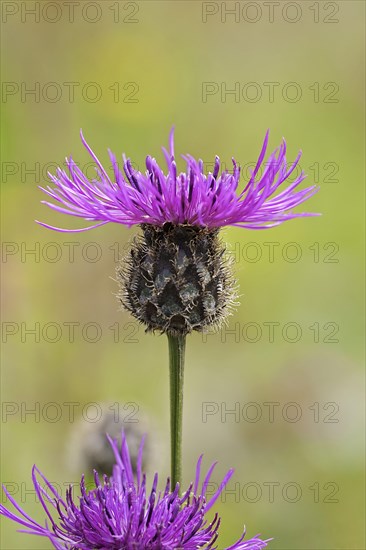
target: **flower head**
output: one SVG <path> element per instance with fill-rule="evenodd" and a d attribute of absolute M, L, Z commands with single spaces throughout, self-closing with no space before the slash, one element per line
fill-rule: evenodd
<path fill-rule="evenodd" d="M 47 537 L 57 550 L 192 550 L 201 548 L 214 549 L 220 523 L 217 513 L 209 523 L 205 518 L 233 473 L 232 469 L 228 472 L 218 490 L 211 498 L 207 499 L 208 486 L 215 464 L 211 466 L 199 491 L 202 456 L 198 459 L 195 481 L 182 496 L 179 496 L 179 484 L 172 491 L 168 480 L 163 492 L 157 492 L 158 476 L 155 475 L 151 491 L 147 493 L 146 478 L 142 471 L 142 460 L 143 440 L 138 455 L 135 481 L 126 439 L 123 436 L 121 448 L 118 448 L 117 442 L 110 440 L 114 453 L 116 462 L 112 476 L 101 479 L 94 470 L 95 488 L 87 492 L 84 476 L 80 484 L 81 494 L 78 499 L 74 496 L 72 486 L 67 490 L 65 500 L 34 465 L 32 477 L 36 493 L 47 516 L 47 520 L 44 526 L 33 520 L 4 488 L 6 495 L 19 514 L 15 514 L 0 504 L 0 513 L 23 526 L 22 532 Z M 244 535 L 226 550 L 260 550 L 266 547 L 268 541 L 263 541 L 258 536 L 244 542 Z"/>
<path fill-rule="evenodd" d="M 220 171 L 220 159 L 216 156 L 213 171 L 205 174 L 203 161 L 187 154 L 182 156 L 186 163 L 186 171 L 178 174 L 174 149 L 174 132 L 170 132 L 169 151 L 163 148 L 167 168 L 165 172 L 153 157 L 146 157 L 146 171 L 135 170 L 129 158 L 123 157 L 123 172 L 119 167 L 116 157 L 109 151 L 114 174 L 111 178 L 81 134 L 82 141 L 95 163 L 97 178 L 90 181 L 72 159 L 66 159 L 69 174 L 60 168 L 51 179 L 55 187 L 48 186 L 41 189 L 57 203 L 42 201 L 56 211 L 80 217 L 97 224 L 82 229 L 74 230 L 60 229 L 40 222 L 43 226 L 60 231 L 83 231 L 111 222 L 120 223 L 129 226 L 137 224 L 149 224 L 162 227 L 167 221 L 176 225 L 180 224 L 214 228 L 230 225 L 253 229 L 263 229 L 275 226 L 287 220 L 298 217 L 316 215 L 307 213 L 293 213 L 294 209 L 318 191 L 315 185 L 298 191 L 299 185 L 306 176 L 302 171 L 293 182 L 281 191 L 282 185 L 294 171 L 300 158 L 300 152 L 290 168 L 286 162 L 286 144 L 285 139 L 269 156 L 262 168 L 268 142 L 267 133 L 257 162 L 249 181 L 239 193 L 240 168 L 233 158 L 233 172 Z"/>
<path fill-rule="evenodd" d="M 301 190 L 296 189 L 305 177 L 303 171 L 285 189 L 280 188 L 297 167 L 300 153 L 289 169 L 286 162 L 286 145 L 285 141 L 270 155 L 263 167 L 268 141 L 268 131 L 258 159 L 249 181 L 241 191 L 237 192 L 240 180 L 240 168 L 234 160 L 232 172 L 220 171 L 220 160 L 216 156 L 213 171 L 205 174 L 203 161 L 183 154 L 187 170 L 178 174 L 174 149 L 174 131 L 171 130 L 169 142 L 169 151 L 163 148 L 167 166 L 165 172 L 151 155 L 146 158 L 146 171 L 135 170 L 130 160 L 123 156 L 123 171 L 121 171 L 114 155 L 110 153 L 114 175 L 112 180 L 81 134 L 83 143 L 96 164 L 96 179 L 89 180 L 72 159 L 66 159 L 69 174 L 59 168 L 55 176 L 50 176 L 55 187 L 42 188 L 56 203 L 43 201 L 57 211 L 83 218 L 96 224 L 76 231 L 82 231 L 111 222 L 120 223 L 129 226 L 140 224 L 144 235 L 134 241 L 130 251 L 117 270 L 117 277 L 121 287 L 119 297 L 123 306 L 149 330 L 181 335 L 220 326 L 230 312 L 236 296 L 235 284 L 225 250 L 218 236 L 220 227 L 229 225 L 255 229 L 269 228 L 292 218 L 316 214 L 294 213 L 293 209 L 317 192 L 315 185 Z M 42 223 L 46 227 L 60 231 L 69 231 L 61 229 Z"/>

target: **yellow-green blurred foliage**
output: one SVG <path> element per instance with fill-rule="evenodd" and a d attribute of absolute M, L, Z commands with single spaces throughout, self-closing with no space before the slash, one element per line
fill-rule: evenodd
<path fill-rule="evenodd" d="M 114 272 L 117 257 L 137 230 L 113 224 L 80 235 L 51 232 L 34 223 L 34 218 L 62 227 L 81 227 L 76 219 L 56 213 L 39 203 L 44 197 L 36 186 L 46 182 L 46 163 L 61 164 L 69 153 L 83 166 L 90 161 L 79 140 L 80 127 L 99 158 L 108 165 L 107 147 L 119 155 L 125 152 L 141 167 L 147 153 L 162 159 L 160 147 L 166 144 L 171 125 L 176 125 L 176 151 L 200 156 L 208 164 L 217 153 L 228 167 L 233 155 L 243 166 L 256 160 L 266 129 L 271 128 L 270 149 L 286 136 L 289 161 L 302 149 L 301 167 L 309 174 L 307 183 L 318 182 L 321 190 L 304 208 L 324 214 L 319 218 L 295 220 L 261 233 L 227 227 L 222 233 L 236 257 L 235 270 L 240 283 L 241 303 L 225 330 L 217 335 L 189 337 L 185 381 L 184 482 L 192 480 L 196 458 L 204 451 L 206 464 L 220 460 L 216 480 L 231 466 L 237 470 L 229 488 L 237 492 L 216 505 L 223 518 L 220 550 L 236 539 L 245 523 L 249 536 L 275 537 L 270 548 L 291 550 L 364 549 L 363 532 L 363 292 L 362 288 L 363 188 L 362 160 L 364 143 L 363 71 L 364 5 L 361 1 L 278 3 L 270 23 L 268 2 L 215 3 L 154 1 L 150 2 L 74 2 L 74 22 L 66 2 L 7 2 L 3 2 L 3 105 L 2 196 L 3 281 L 2 316 L 4 332 L 2 360 L 2 477 L 29 512 L 39 519 L 44 516 L 31 491 L 30 469 L 35 462 L 51 480 L 60 483 L 76 478 L 66 452 L 71 430 L 70 413 L 74 404 L 75 420 L 85 407 L 91 418 L 96 411 L 88 403 L 120 403 L 120 414 L 129 414 L 128 403 L 138 404 L 137 419 L 149 418 L 149 436 L 158 450 L 150 467 L 167 476 L 169 439 L 167 345 L 164 337 L 146 335 L 125 312 L 118 310 Z M 49 549 L 49 542 L 17 533 L 10 521 L 2 520 L 1 549 Z M 217 92 L 202 101 L 202 88 L 209 81 Z M 240 87 L 240 97 L 219 94 L 236 86 Z M 39 4 L 39 22 L 25 10 Z M 39 86 L 39 101 L 25 90 Z M 240 6 L 238 18 L 223 11 Z M 99 89 L 102 97 L 92 102 L 94 90 Z M 40 331 L 39 338 L 25 331 L 32 328 Z M 209 402 L 212 414 L 202 421 Z M 276 323 L 272 339 L 268 323 Z M 74 338 L 68 338 L 74 322 Z M 272 82 L 274 97 L 268 97 Z M 273 245 L 273 262 L 268 254 Z"/>

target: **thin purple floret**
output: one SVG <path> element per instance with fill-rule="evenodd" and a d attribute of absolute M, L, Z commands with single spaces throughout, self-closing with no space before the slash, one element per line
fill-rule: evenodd
<path fill-rule="evenodd" d="M 301 190 L 297 189 L 306 176 L 302 170 L 292 183 L 279 192 L 279 188 L 289 177 L 298 165 L 301 153 L 288 169 L 286 159 L 286 140 L 270 155 L 263 168 L 262 176 L 258 175 L 263 163 L 267 149 L 269 133 L 267 132 L 257 163 L 247 184 L 241 192 L 237 193 L 240 180 L 240 168 L 233 158 L 233 173 L 226 171 L 220 172 L 220 159 L 216 155 L 213 172 L 205 174 L 202 160 L 196 160 L 192 155 L 181 155 L 187 164 L 185 172 L 177 173 L 174 148 L 174 128 L 169 137 L 169 151 L 163 148 L 167 168 L 165 172 L 151 155 L 146 158 L 146 168 L 144 172 L 134 169 L 130 160 L 123 155 L 123 170 L 121 170 L 115 156 L 109 151 L 114 174 L 111 178 L 81 134 L 82 142 L 95 163 L 96 177 L 90 181 L 70 157 L 66 162 L 68 173 L 60 168 L 50 178 L 54 185 L 41 188 L 54 202 L 42 201 L 46 205 L 61 213 L 73 215 L 95 223 L 88 227 L 72 230 L 55 227 L 39 221 L 45 227 L 63 232 L 78 232 L 92 229 L 111 222 L 127 225 L 146 224 L 161 226 L 166 223 L 196 225 L 210 228 L 226 226 L 235 226 L 253 229 L 267 229 L 294 218 L 319 215 L 314 213 L 296 213 L 292 211 L 315 194 L 319 188 L 311 186 Z"/>

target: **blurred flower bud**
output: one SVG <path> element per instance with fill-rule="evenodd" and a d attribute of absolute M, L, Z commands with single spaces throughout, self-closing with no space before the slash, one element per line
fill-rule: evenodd
<path fill-rule="evenodd" d="M 76 473 L 82 472 L 86 474 L 90 474 L 95 470 L 101 475 L 105 474 L 110 476 L 115 462 L 115 457 L 110 444 L 107 438 L 107 434 L 113 439 L 122 440 L 122 432 L 124 433 L 128 444 L 133 468 L 135 468 L 139 447 L 142 437 L 147 431 L 147 427 L 145 422 L 141 423 L 140 419 L 134 422 L 125 420 L 116 412 L 114 407 L 107 404 L 102 404 L 101 409 L 102 413 L 99 420 L 95 422 L 91 422 L 82 418 L 76 423 L 71 434 L 68 451 L 68 461 L 71 463 L 72 469 Z M 149 462 L 150 448 L 149 441 L 146 441 L 145 446 L 143 467 Z"/>

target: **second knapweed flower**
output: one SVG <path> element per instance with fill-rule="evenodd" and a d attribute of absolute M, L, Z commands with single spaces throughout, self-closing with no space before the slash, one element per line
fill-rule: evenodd
<path fill-rule="evenodd" d="M 122 435 L 122 443 L 119 447 L 116 441 L 110 440 L 115 460 L 112 476 L 101 478 L 95 469 L 94 474 L 95 487 L 88 490 L 83 476 L 80 485 L 79 497 L 75 495 L 75 487 L 70 486 L 66 492 L 66 498 L 62 497 L 55 486 L 34 465 L 32 475 L 35 492 L 46 515 L 46 522 L 43 524 L 31 518 L 4 487 L 4 492 L 15 512 L 0 503 L 0 514 L 22 526 L 22 532 L 48 538 L 54 548 L 60 550 L 217 550 L 216 542 L 218 537 L 221 520 L 217 513 L 208 519 L 211 508 L 224 490 L 234 471 L 230 469 L 216 491 L 208 497 L 211 476 L 216 463 L 211 466 L 202 483 L 201 478 L 202 454 L 197 463 L 195 480 L 180 497 L 178 484 L 175 488 L 168 479 L 164 489 L 159 491 L 158 486 L 158 474 L 155 474 L 151 490 L 148 491 L 146 476 L 142 469 L 143 439 L 140 446 L 136 464 L 132 464 L 126 439 Z M 267 541 L 256 536 L 244 541 L 245 531 L 240 538 L 225 550 L 262 550 L 267 547 Z"/>
<path fill-rule="evenodd" d="M 225 248 L 218 236 L 220 227 L 229 225 L 252 229 L 266 229 L 297 217 L 317 215 L 309 213 L 294 213 L 292 210 L 317 192 L 316 185 L 298 191 L 299 185 L 306 176 L 302 171 L 282 192 L 279 187 L 288 179 L 298 164 L 300 153 L 292 165 L 287 166 L 285 141 L 271 154 L 262 168 L 268 142 L 268 131 L 258 159 L 249 181 L 239 193 L 240 168 L 233 158 L 233 172 L 220 171 L 220 159 L 216 157 L 213 170 L 205 175 L 203 161 L 188 155 L 182 156 L 186 163 L 186 171 L 178 173 L 175 158 L 173 129 L 170 134 L 169 151 L 163 148 L 168 170 L 164 172 L 153 156 L 146 157 L 146 170 L 142 172 L 133 168 L 130 160 L 123 156 L 123 172 L 114 155 L 110 152 L 114 178 L 110 177 L 82 136 L 83 143 L 96 164 L 97 179 L 89 180 L 72 159 L 67 159 L 68 174 L 60 168 L 51 178 L 55 186 L 42 189 L 57 203 L 43 202 L 57 211 L 83 218 L 97 224 L 78 230 L 61 229 L 41 223 L 46 227 L 59 231 L 83 231 L 111 222 L 120 223 L 129 226 L 140 224 L 143 233 L 140 238 L 136 238 L 128 255 L 116 272 L 121 285 L 120 301 L 149 330 L 158 330 L 172 335 L 185 334 L 219 324 L 225 319 L 235 296 L 235 286 Z"/>

